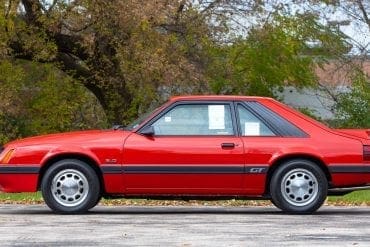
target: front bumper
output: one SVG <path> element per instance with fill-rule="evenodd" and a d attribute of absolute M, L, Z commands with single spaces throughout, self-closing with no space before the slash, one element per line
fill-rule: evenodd
<path fill-rule="evenodd" d="M 37 191 L 38 187 L 39 167 L 27 165 L 6 165 L 0 164 L 0 191 L 8 193 L 25 192 L 33 192 Z"/>

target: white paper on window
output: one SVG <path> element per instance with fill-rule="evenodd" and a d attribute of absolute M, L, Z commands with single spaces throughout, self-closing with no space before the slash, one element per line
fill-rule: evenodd
<path fill-rule="evenodd" d="M 208 108 L 209 125 L 209 129 L 225 129 L 225 106 L 223 105 L 209 105 Z"/>
<path fill-rule="evenodd" d="M 170 116 L 166 116 L 165 118 L 165 122 L 171 122 L 172 120 Z"/>
<path fill-rule="evenodd" d="M 260 123 L 258 122 L 245 122 L 245 132 L 244 132 L 246 136 L 259 136 L 260 134 Z"/>

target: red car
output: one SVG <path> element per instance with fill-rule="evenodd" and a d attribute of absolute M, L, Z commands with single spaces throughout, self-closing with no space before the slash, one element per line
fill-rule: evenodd
<path fill-rule="evenodd" d="M 41 189 L 46 204 L 54 211 L 60 213 L 82 213 L 94 207 L 102 197 L 134 197 L 157 198 L 165 197 L 188 198 L 252 198 L 269 199 L 281 210 L 292 213 L 312 213 L 320 207 L 328 194 L 343 194 L 362 188 L 370 183 L 370 130 L 339 130 L 331 129 L 300 113 L 270 98 L 235 96 L 187 96 L 174 98 L 153 112 L 148 117 L 140 119 L 128 127 L 108 130 L 83 131 L 34 137 L 10 142 L 3 147 L 0 156 L 0 190 L 4 192 L 33 192 Z"/>

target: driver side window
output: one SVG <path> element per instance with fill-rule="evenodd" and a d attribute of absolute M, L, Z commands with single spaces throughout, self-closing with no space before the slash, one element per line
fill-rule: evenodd
<path fill-rule="evenodd" d="M 234 135 L 234 132 L 232 122 L 230 105 L 226 104 L 191 104 L 185 105 L 185 104 L 176 106 L 157 120 L 152 125 L 155 131 L 155 135 Z"/>

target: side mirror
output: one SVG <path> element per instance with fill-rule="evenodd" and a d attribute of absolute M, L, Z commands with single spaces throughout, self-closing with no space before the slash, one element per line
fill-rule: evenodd
<path fill-rule="evenodd" d="M 155 133 L 154 127 L 152 126 L 148 126 L 146 127 L 140 131 L 141 134 L 147 136 L 153 136 Z"/>

